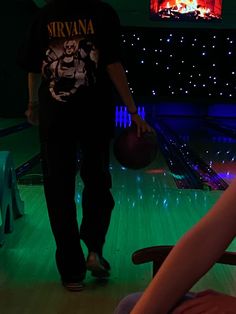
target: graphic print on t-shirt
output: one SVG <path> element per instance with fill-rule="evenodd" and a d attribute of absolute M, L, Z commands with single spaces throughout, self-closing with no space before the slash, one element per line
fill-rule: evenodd
<path fill-rule="evenodd" d="M 50 42 L 43 64 L 42 71 L 45 78 L 49 83 L 49 89 L 53 98 L 61 102 L 65 102 L 78 91 L 80 87 L 91 86 L 96 82 L 96 72 L 99 55 L 98 51 L 93 43 L 87 35 L 92 35 L 94 31 L 91 20 L 86 25 L 86 20 L 84 21 L 79 20 L 76 22 L 53 22 L 48 25 L 48 30 Z"/>

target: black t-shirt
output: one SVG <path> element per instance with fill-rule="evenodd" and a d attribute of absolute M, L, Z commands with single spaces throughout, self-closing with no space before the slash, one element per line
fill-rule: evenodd
<path fill-rule="evenodd" d="M 29 33 L 28 39 L 24 47 L 24 53 L 19 57 L 20 64 L 26 71 L 36 73 L 42 73 L 43 79 L 42 85 L 39 92 L 43 94 L 43 101 L 55 101 L 61 103 L 75 103 L 77 99 L 83 95 L 83 99 L 86 100 L 86 95 L 90 95 L 96 96 L 98 101 L 102 99 L 107 103 L 111 98 L 111 83 L 107 75 L 106 70 L 107 65 L 121 60 L 120 45 L 120 25 L 118 16 L 112 7 L 108 4 L 103 2 L 90 0 L 68 0 L 67 2 L 63 1 L 56 1 L 42 8 L 32 24 Z"/>

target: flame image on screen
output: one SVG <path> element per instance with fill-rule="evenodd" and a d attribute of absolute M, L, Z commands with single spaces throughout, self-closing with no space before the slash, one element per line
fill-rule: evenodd
<path fill-rule="evenodd" d="M 151 15 L 159 19 L 186 20 L 218 20 L 222 18 L 222 0 L 151 0 L 150 5 L 150 9 Z"/>

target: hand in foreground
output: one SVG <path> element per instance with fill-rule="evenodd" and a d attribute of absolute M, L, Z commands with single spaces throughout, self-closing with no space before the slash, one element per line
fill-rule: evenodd
<path fill-rule="evenodd" d="M 38 126 L 39 122 L 38 115 L 38 106 L 29 106 L 25 113 L 26 116 L 29 123 L 35 126 Z"/>
<path fill-rule="evenodd" d="M 197 313 L 206 314 L 232 314 L 236 313 L 236 298 L 228 295 L 211 290 L 207 290 L 196 294 L 195 298 L 184 302 L 173 310 L 171 314 L 199 314 Z"/>
<path fill-rule="evenodd" d="M 132 114 L 131 116 L 132 122 L 134 122 L 137 127 L 137 136 L 140 137 L 141 133 L 148 132 L 154 132 L 155 134 L 155 130 L 143 119 L 141 117 L 139 114 Z"/>

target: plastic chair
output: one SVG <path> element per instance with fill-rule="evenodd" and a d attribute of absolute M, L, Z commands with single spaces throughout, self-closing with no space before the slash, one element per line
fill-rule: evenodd
<path fill-rule="evenodd" d="M 0 246 L 4 245 L 5 238 L 5 234 L 13 231 L 13 219 L 20 217 L 24 214 L 24 202 L 20 198 L 19 192 L 16 179 L 15 169 L 12 157 L 10 151 L 0 151 Z"/>
<path fill-rule="evenodd" d="M 149 247 L 137 250 L 132 255 L 132 260 L 134 264 L 141 264 L 145 263 L 152 262 L 153 270 L 153 276 L 154 276 L 161 266 L 165 259 L 167 257 L 171 250 L 174 246 L 152 246 L 154 247 Z M 218 260 L 216 263 L 231 265 L 236 265 L 236 253 L 234 252 L 227 252 L 226 250 Z"/>

